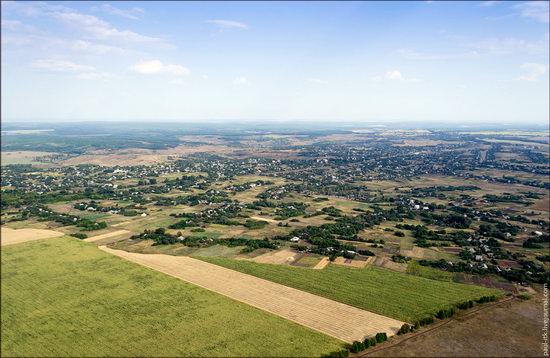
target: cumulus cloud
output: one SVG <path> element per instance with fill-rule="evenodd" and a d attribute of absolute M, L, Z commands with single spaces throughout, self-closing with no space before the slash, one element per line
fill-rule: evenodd
<path fill-rule="evenodd" d="M 524 63 L 520 66 L 524 73 L 518 77 L 518 80 L 523 81 L 535 82 L 539 80 L 543 75 L 545 75 L 548 69 L 548 66 L 544 64 L 532 63 Z"/>
<path fill-rule="evenodd" d="M 549 6 L 549 1 L 529 1 L 512 6 L 518 13 L 522 17 L 530 18 L 540 22 L 546 23 L 550 23 Z"/>
<path fill-rule="evenodd" d="M 206 22 L 217 26 L 221 29 L 229 29 L 233 28 L 242 29 L 247 29 L 249 28 L 247 24 L 241 22 L 230 20 L 214 19 L 212 20 L 207 20 Z"/>
<path fill-rule="evenodd" d="M 385 78 L 388 80 L 403 80 L 403 77 L 400 71 L 398 70 L 391 70 L 387 72 L 386 71 Z"/>
<path fill-rule="evenodd" d="M 165 75 L 186 76 L 191 74 L 190 70 L 182 65 L 174 64 L 164 64 L 159 60 L 151 60 L 149 61 L 142 61 L 137 63 L 130 67 L 130 70 L 141 74 L 150 75 Z"/>
<path fill-rule="evenodd" d="M 372 77 L 373 82 L 374 81 L 379 81 L 408 82 L 417 82 L 421 81 L 415 78 L 404 77 L 402 73 L 399 69 L 394 69 L 386 72 L 382 75 L 379 75 Z"/>
<path fill-rule="evenodd" d="M 115 7 L 110 4 L 101 4 L 103 5 L 94 8 L 94 10 L 100 10 L 111 15 L 119 16 L 130 19 L 135 20 L 140 20 L 140 16 L 145 13 L 144 9 L 136 7 L 128 9 L 122 9 Z"/>
<path fill-rule="evenodd" d="M 42 60 L 37 60 L 32 63 L 32 67 L 35 68 L 42 69 L 55 72 L 76 72 L 93 71 L 95 67 L 85 65 L 77 64 L 73 62 L 64 60 L 50 59 L 40 59 Z"/>
<path fill-rule="evenodd" d="M 317 78 L 307 78 L 307 81 L 311 83 L 320 84 L 328 84 L 328 81 L 323 79 Z"/>
<path fill-rule="evenodd" d="M 241 86 L 250 84 L 249 80 L 246 77 L 240 76 L 233 80 L 233 84 L 237 86 Z"/>

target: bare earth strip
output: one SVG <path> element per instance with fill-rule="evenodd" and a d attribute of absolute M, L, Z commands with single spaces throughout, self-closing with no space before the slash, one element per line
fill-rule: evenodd
<path fill-rule="evenodd" d="M 251 219 L 260 220 L 260 221 L 264 221 L 272 223 L 278 223 L 279 221 L 273 219 L 257 216 L 251 216 Z"/>
<path fill-rule="evenodd" d="M 104 251 L 159 271 L 274 314 L 347 342 L 361 340 L 366 336 L 372 336 L 379 332 L 385 332 L 389 335 L 394 335 L 401 326 L 403 322 L 305 292 L 269 281 L 185 256 L 174 256 L 158 254 L 141 254 L 111 249 L 104 246 L 98 246 Z"/>
<path fill-rule="evenodd" d="M 5 246 L 15 244 L 36 240 L 53 238 L 65 235 L 64 233 L 56 231 L 43 229 L 19 229 L 15 230 L 7 227 L 2 227 L 0 231 L 1 235 L 1 246 Z"/>
<path fill-rule="evenodd" d="M 126 238 L 129 237 L 132 232 L 127 230 L 118 230 L 116 231 L 107 233 L 100 235 L 94 236 L 83 240 L 89 242 L 94 242 L 102 240 L 118 238 L 118 237 L 122 238 Z M 118 241 L 116 240 L 111 240 L 114 241 Z"/>
<path fill-rule="evenodd" d="M 324 257 L 312 268 L 314 269 L 321 270 L 319 269 L 324 269 L 330 262 L 329 258 L 325 257 Z"/>

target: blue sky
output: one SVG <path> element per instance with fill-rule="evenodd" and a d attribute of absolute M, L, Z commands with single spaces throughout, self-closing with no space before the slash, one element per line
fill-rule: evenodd
<path fill-rule="evenodd" d="M 437 2 L 174 2 L 2 2 L 2 118 L 10 120 L 267 120 L 408 121 L 512 123 L 547 123 L 549 119 L 549 2 Z"/>

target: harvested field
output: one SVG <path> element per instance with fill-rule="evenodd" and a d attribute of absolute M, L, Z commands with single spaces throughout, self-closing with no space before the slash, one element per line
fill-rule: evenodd
<path fill-rule="evenodd" d="M 152 150 L 136 148 L 130 148 L 122 150 L 114 150 L 110 151 L 102 150 L 91 151 L 83 155 L 63 161 L 62 164 L 67 165 L 92 164 L 108 166 L 123 165 L 149 165 L 159 163 L 170 159 L 192 154 L 197 153 L 215 153 L 222 154 L 231 153 L 233 149 L 225 146 L 203 145 L 198 146 L 182 145 L 173 148 L 158 150 Z"/>
<path fill-rule="evenodd" d="M 404 322 L 366 311 L 302 291 L 206 262 L 188 257 L 179 257 L 163 255 L 145 255 L 110 249 L 106 247 L 99 247 L 104 251 L 151 268 L 264 310 L 347 342 L 355 340 L 361 340 L 366 336 L 371 336 L 379 332 L 385 332 L 389 335 L 394 335 Z"/>
<path fill-rule="evenodd" d="M 278 264 L 290 264 L 294 262 L 297 258 L 298 254 L 290 249 L 284 249 L 277 251 L 271 251 L 256 257 L 252 260 L 255 262 L 261 263 Z"/>
<path fill-rule="evenodd" d="M 320 262 L 321 258 L 320 256 L 314 255 L 304 254 L 300 254 L 296 260 L 292 263 L 293 266 L 306 267 L 310 267 L 310 268 L 314 267 Z"/>
<path fill-rule="evenodd" d="M 118 230 L 116 231 L 107 233 L 100 235 L 95 236 L 85 239 L 84 240 L 84 241 L 91 242 L 95 242 L 104 243 L 102 244 L 110 243 L 122 240 L 129 238 L 133 233 L 131 231 L 125 230 Z"/>
<path fill-rule="evenodd" d="M 334 261 L 333 263 L 339 265 L 345 266 L 347 267 L 364 268 L 367 264 L 367 260 L 362 260 L 346 259 L 342 257 L 337 257 Z"/>
<path fill-rule="evenodd" d="M 48 152 L 28 151 L 15 151 L 13 152 L 1 152 L 1 165 L 20 164 L 45 164 L 41 160 L 51 156 L 59 153 Z"/>
<path fill-rule="evenodd" d="M 11 245 L 25 242 L 29 241 L 59 237 L 65 235 L 64 233 L 56 231 L 51 230 L 39 229 L 19 229 L 15 230 L 7 227 L 1 227 L 1 246 Z"/>
<path fill-rule="evenodd" d="M 313 267 L 313 269 L 320 270 L 324 269 L 330 262 L 329 258 L 325 257 L 323 257 L 323 259 Z"/>

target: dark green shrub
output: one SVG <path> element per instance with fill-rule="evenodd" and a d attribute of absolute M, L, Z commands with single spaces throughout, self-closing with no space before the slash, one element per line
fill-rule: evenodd
<path fill-rule="evenodd" d="M 87 238 L 88 236 L 86 234 L 82 233 L 72 233 L 74 234 L 69 235 L 82 240 Z"/>
<path fill-rule="evenodd" d="M 350 351 L 353 353 L 357 353 L 363 351 L 365 347 L 363 343 L 364 342 L 354 341 L 352 344 Z"/>
<path fill-rule="evenodd" d="M 411 326 L 406 323 L 402 325 L 402 326 L 397 333 L 398 335 L 403 334 L 409 333 L 411 330 Z"/>
<path fill-rule="evenodd" d="M 467 301 L 457 304 L 457 308 L 463 310 L 470 308 L 469 306 L 469 302 Z"/>
<path fill-rule="evenodd" d="M 366 350 L 367 349 L 370 347 L 370 338 L 366 337 L 368 338 L 365 338 L 363 343 Z"/>
<path fill-rule="evenodd" d="M 375 337 L 377 343 L 381 343 L 387 340 L 387 334 L 384 332 L 380 333 L 377 333 Z"/>
<path fill-rule="evenodd" d="M 349 352 L 347 349 L 343 349 L 339 351 L 330 352 L 329 354 L 323 355 L 323 357 L 332 358 L 346 358 L 349 356 Z"/>
<path fill-rule="evenodd" d="M 424 317 L 419 320 L 419 324 L 422 326 L 428 325 L 433 323 L 434 321 L 434 317 L 432 316 L 428 316 Z"/>

